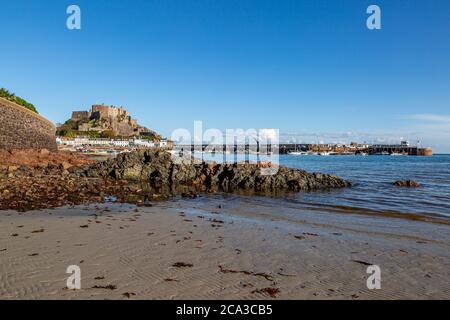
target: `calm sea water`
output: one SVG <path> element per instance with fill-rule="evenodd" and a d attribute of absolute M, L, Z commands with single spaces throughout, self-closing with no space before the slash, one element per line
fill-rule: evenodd
<path fill-rule="evenodd" d="M 314 210 L 340 210 L 344 207 L 359 208 L 376 212 L 394 211 L 400 213 L 409 213 L 450 217 L 450 155 L 435 155 L 431 157 L 397 156 L 301 156 L 279 155 L 280 164 L 313 172 L 319 172 L 335 174 L 349 181 L 354 185 L 350 188 L 320 192 L 298 193 L 278 198 L 266 199 L 268 205 L 282 207 L 287 205 L 291 208 Z M 422 188 L 401 188 L 393 186 L 393 182 L 397 180 L 415 180 L 421 184 Z"/>
<path fill-rule="evenodd" d="M 353 183 L 354 187 L 325 194 L 319 193 L 310 193 L 302 196 L 296 197 L 298 201 L 327 206 L 346 206 L 371 209 L 378 211 L 396 211 L 404 213 L 415 213 L 429 215 L 436 215 L 450 217 L 450 155 L 435 155 L 431 157 L 397 156 L 327 156 L 323 157 L 317 156 L 287 156 L 280 156 L 280 163 L 290 167 L 299 168 L 309 171 L 317 171 L 327 173 L 333 173 Z M 401 188 L 391 185 L 395 180 L 415 180 L 421 184 L 422 188 Z"/>

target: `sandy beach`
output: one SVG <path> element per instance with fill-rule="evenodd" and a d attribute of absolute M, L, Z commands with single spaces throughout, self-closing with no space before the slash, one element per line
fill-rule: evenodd
<path fill-rule="evenodd" d="M 179 199 L 156 203 L 149 207 L 109 203 L 77 206 L 26 212 L 0 211 L 0 299 L 450 299 L 450 230 L 447 224 L 416 221 L 387 217 L 335 213 L 299 212 L 294 216 L 289 213 L 289 205 L 282 209 L 259 204 L 258 198 L 218 193 L 195 199 Z M 366 285 L 368 264 L 380 265 L 381 271 L 381 290 L 369 290 Z M 68 265 L 78 265 L 81 269 L 81 290 L 66 290 L 67 270 Z"/>

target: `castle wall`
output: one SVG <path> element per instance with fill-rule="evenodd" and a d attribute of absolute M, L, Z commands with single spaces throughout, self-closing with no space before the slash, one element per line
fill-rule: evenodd
<path fill-rule="evenodd" d="M 99 114 L 101 118 L 109 119 L 112 118 L 116 118 L 120 116 L 128 117 L 129 115 L 127 111 L 123 108 L 122 107 L 118 108 L 113 106 L 99 105 L 93 105 L 92 108 L 92 112 L 93 114 L 97 113 Z"/>
<path fill-rule="evenodd" d="M 102 105 L 93 105 L 92 108 L 92 113 L 96 113 L 100 115 L 100 118 L 103 118 L 108 119 L 110 115 L 110 107 Z"/>
<path fill-rule="evenodd" d="M 0 149 L 47 149 L 51 151 L 57 151 L 56 140 L 55 133 L 56 129 L 53 123 L 41 116 L 21 106 L 0 97 Z"/>
<path fill-rule="evenodd" d="M 86 111 L 75 111 L 71 113 L 73 114 L 72 115 L 71 120 L 75 122 L 82 120 L 89 119 L 91 115 L 90 112 Z"/>

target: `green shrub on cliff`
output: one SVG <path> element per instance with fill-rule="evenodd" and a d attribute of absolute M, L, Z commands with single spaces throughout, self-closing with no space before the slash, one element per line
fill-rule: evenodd
<path fill-rule="evenodd" d="M 154 133 L 156 134 L 141 135 L 140 138 L 144 140 L 147 140 L 156 142 L 161 141 L 162 138 L 161 135 Z"/>
<path fill-rule="evenodd" d="M 13 93 L 11 93 L 7 90 L 3 88 L 0 88 L 0 97 L 4 98 L 8 100 L 24 107 L 36 113 L 38 113 L 34 105 L 19 97 L 15 96 L 15 94 Z"/>
<path fill-rule="evenodd" d="M 100 135 L 101 138 L 110 138 L 108 139 L 116 138 L 117 136 L 113 130 L 106 130 L 100 133 Z"/>
<path fill-rule="evenodd" d="M 57 127 L 56 135 L 60 137 L 65 137 L 70 138 L 81 137 L 98 138 L 102 138 L 101 133 L 96 131 L 80 131 L 76 130 L 66 129 L 59 127 L 58 129 Z"/>

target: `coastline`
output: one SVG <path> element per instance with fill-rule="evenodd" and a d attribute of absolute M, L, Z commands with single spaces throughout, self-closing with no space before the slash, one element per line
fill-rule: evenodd
<path fill-rule="evenodd" d="M 112 203 L 85 205 L 19 213 L 11 211 L 0 211 L 0 256 L 1 260 L 0 299 L 283 299 L 448 299 L 450 295 L 450 249 L 448 226 L 403 219 L 357 215 L 346 215 L 335 213 L 302 212 L 296 219 L 272 215 L 274 208 L 261 210 L 250 197 L 217 194 L 192 200 L 180 199 L 156 203 L 151 207 L 137 207 L 133 205 Z M 380 265 L 382 272 L 382 290 L 369 290 L 366 286 L 367 273 L 365 263 Z M 66 268 L 71 264 L 80 265 L 82 290 L 64 290 L 67 277 Z"/>

